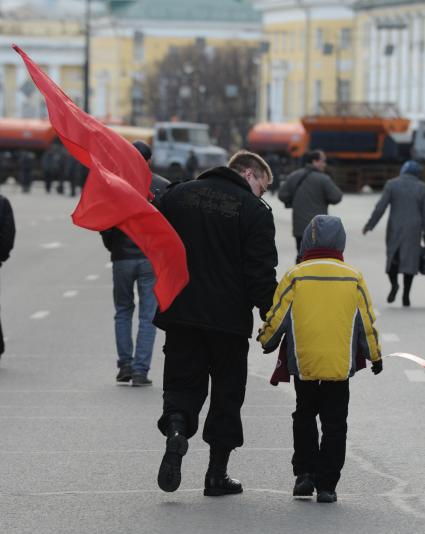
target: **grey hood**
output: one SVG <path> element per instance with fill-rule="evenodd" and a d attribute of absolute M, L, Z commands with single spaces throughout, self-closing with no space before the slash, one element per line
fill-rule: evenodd
<path fill-rule="evenodd" d="M 303 235 L 300 252 L 301 258 L 308 250 L 320 248 L 333 249 L 342 252 L 344 251 L 346 242 L 346 234 L 340 218 L 338 217 L 327 215 L 318 215 L 314 217 L 306 228 Z"/>

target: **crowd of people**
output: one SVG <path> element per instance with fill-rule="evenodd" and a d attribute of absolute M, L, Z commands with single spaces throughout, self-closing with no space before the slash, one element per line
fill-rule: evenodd
<path fill-rule="evenodd" d="M 276 278 L 277 256 L 274 220 L 271 207 L 261 198 L 273 182 L 273 174 L 267 162 L 257 154 L 242 149 L 232 157 L 226 167 L 213 168 L 193 179 L 171 184 L 154 174 L 151 189 L 153 202 L 177 232 L 186 248 L 190 281 L 168 309 L 162 313 L 158 312 L 153 288 L 155 277 L 150 260 L 118 227 L 101 232 L 113 264 L 113 294 L 118 373 L 115 381 L 139 387 L 153 384 L 149 377 L 156 327 L 165 331 L 163 389 L 163 410 L 157 426 L 165 438 L 165 449 L 158 473 L 158 486 L 167 493 L 177 490 L 181 482 L 181 466 L 191 438 L 198 430 L 200 412 L 210 391 L 209 410 L 203 429 L 203 438 L 210 448 L 209 464 L 206 469 L 204 495 L 215 496 L 242 493 L 242 483 L 227 474 L 230 452 L 244 443 L 241 410 L 244 401 L 247 378 L 248 341 L 253 332 L 253 309 L 257 308 L 263 321 L 257 337 L 265 353 L 278 351 L 278 362 L 271 383 L 293 380 L 296 394 L 296 406 L 293 416 L 294 452 L 292 462 L 295 479 L 293 496 L 311 496 L 316 489 L 318 502 L 331 503 L 337 500 L 336 489 L 345 460 L 350 379 L 370 361 L 374 374 L 379 374 L 383 367 L 373 307 L 366 283 L 360 271 L 344 261 L 345 232 L 341 219 L 327 214 L 329 205 L 341 202 L 343 193 L 326 173 L 326 154 L 320 150 L 307 153 L 304 167 L 291 173 L 279 188 L 279 198 L 292 212 L 297 255 L 295 265 L 287 271 L 279 283 Z M 397 274 L 404 275 L 403 306 L 409 306 L 413 277 L 418 273 L 421 240 L 425 227 L 425 184 L 421 179 L 422 167 L 410 160 L 401 169 L 400 176 L 386 183 L 381 197 L 362 232 L 372 231 L 389 205 L 390 211 L 387 229 L 387 271 L 391 284 L 388 302 L 394 302 L 398 289 Z M 46 192 L 50 190 L 57 168 L 57 153 L 45 156 Z M 0 196 L 0 250 L 2 245 L 6 217 L 13 216 L 9 202 Z M 133 344 L 134 285 L 139 295 L 137 336 Z M 152 155 L 147 145 L 139 141 L 134 144 L 148 163 Z M 316 416 L 321 420 L 322 436 L 320 442 Z"/>

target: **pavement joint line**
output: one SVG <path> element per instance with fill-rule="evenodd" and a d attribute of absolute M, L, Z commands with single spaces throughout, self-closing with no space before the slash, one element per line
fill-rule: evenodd
<path fill-rule="evenodd" d="M 397 334 L 393 333 L 383 333 L 382 332 L 381 337 L 384 342 L 399 342 L 400 340 L 399 336 Z"/>
<path fill-rule="evenodd" d="M 85 277 L 85 280 L 89 281 L 93 281 L 99 279 L 99 275 L 97 274 L 90 274 Z"/>
<path fill-rule="evenodd" d="M 116 415 L 99 417 L 93 416 L 36 416 L 8 415 L 10 416 L 0 415 L 0 420 L 90 420 L 96 419 L 96 421 L 103 420 L 114 420 L 118 417 Z M 292 415 L 261 415 L 243 414 L 244 419 L 264 418 L 271 419 L 277 418 L 278 419 L 292 419 Z M 135 419 L 138 420 L 158 420 L 158 415 L 135 415 L 133 416 L 126 416 L 127 420 Z M 207 415 L 200 415 L 199 419 L 206 419 Z"/>
<path fill-rule="evenodd" d="M 64 292 L 62 296 L 65 298 L 71 298 L 75 297 L 78 293 L 78 290 L 68 290 Z"/>
<path fill-rule="evenodd" d="M 40 310 L 38 311 L 33 313 L 30 317 L 30 319 L 36 320 L 40 320 L 45 318 L 50 315 L 51 312 L 48 310 Z"/>
<path fill-rule="evenodd" d="M 405 369 L 404 372 L 406 376 L 410 382 L 425 382 L 425 373 L 423 370 L 419 369 L 418 370 L 414 369 Z"/>
<path fill-rule="evenodd" d="M 26 497 L 30 496 L 41 497 L 75 495 L 118 495 L 141 494 L 160 494 L 165 496 L 168 495 L 160 489 L 140 489 L 118 490 L 75 490 L 61 491 L 39 492 L 0 492 L 0 496 Z M 244 493 L 248 492 L 259 493 L 271 493 L 279 495 L 292 496 L 292 490 L 281 490 L 269 488 L 250 488 L 244 487 Z M 362 494 L 348 493 L 338 493 L 338 499 L 344 499 L 366 497 Z M 204 487 L 200 488 L 183 488 L 178 490 L 177 494 L 198 492 L 202 494 Z M 373 494 L 374 497 L 388 498 L 388 494 Z M 243 499 L 243 493 L 238 496 Z M 293 500 L 297 501 L 301 499 L 294 498 Z M 313 497 L 308 500 L 315 500 Z"/>
<path fill-rule="evenodd" d="M 164 453 L 164 448 L 160 449 L 108 449 L 86 450 L 23 450 L 19 451 L 15 450 L 12 451 L 0 450 L 0 455 L 8 455 L 12 456 L 27 455 L 69 455 L 76 454 L 74 455 L 87 454 L 131 454 L 154 453 Z M 239 453 L 248 452 L 276 452 L 293 451 L 293 447 L 247 447 L 243 446 L 238 451 Z M 191 453 L 209 452 L 210 448 L 207 447 L 203 448 L 190 448 Z"/>

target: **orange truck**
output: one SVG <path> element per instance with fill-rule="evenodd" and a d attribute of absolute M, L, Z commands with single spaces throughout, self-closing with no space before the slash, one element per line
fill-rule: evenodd
<path fill-rule="evenodd" d="M 400 116 L 395 106 L 390 104 L 346 103 L 322 103 L 320 112 L 314 115 L 302 117 L 300 123 L 259 123 L 252 128 L 248 136 L 248 145 L 250 149 L 268 158 L 279 156 L 284 159 L 282 174 L 286 174 L 300 164 L 300 158 L 305 151 L 319 149 L 326 153 L 329 163 L 328 169 L 336 181 L 346 190 L 356 191 L 367 185 L 380 189 L 388 178 L 397 175 L 402 162 L 410 158 L 415 151 L 414 141 L 420 138 L 414 135 L 410 128 L 410 121 Z"/>

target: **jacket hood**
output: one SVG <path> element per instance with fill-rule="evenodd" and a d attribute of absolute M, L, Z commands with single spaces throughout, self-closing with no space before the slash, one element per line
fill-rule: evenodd
<path fill-rule="evenodd" d="M 344 251 L 346 242 L 346 234 L 340 218 L 338 217 L 327 215 L 316 215 L 306 228 L 304 232 L 300 251 L 300 255 L 303 256 L 308 250 L 321 248 L 332 249 L 342 252 Z"/>
<path fill-rule="evenodd" d="M 400 175 L 412 175 L 418 178 L 421 178 L 422 172 L 422 166 L 417 162 L 413 160 L 409 160 L 405 162 L 401 168 Z"/>

